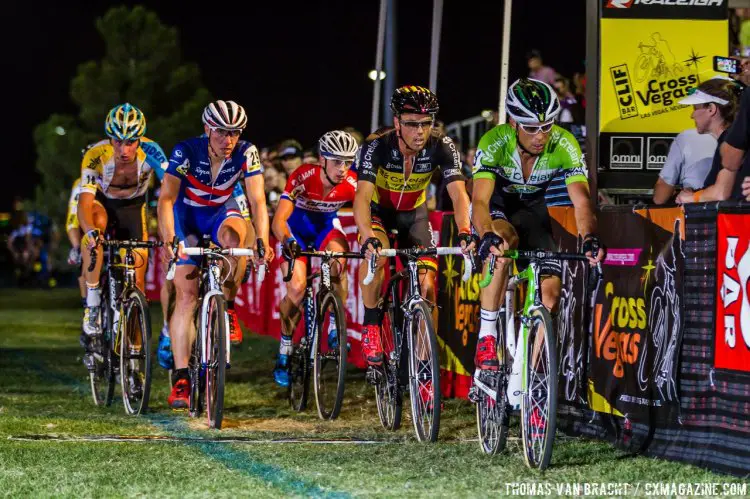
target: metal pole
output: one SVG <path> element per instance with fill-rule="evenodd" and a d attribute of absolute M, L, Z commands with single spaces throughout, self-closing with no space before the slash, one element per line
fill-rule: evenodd
<path fill-rule="evenodd" d="M 396 66 L 397 56 L 395 48 L 397 44 L 396 21 L 396 0 L 387 0 L 386 30 L 385 37 L 385 75 L 382 108 L 382 113 L 383 123 L 391 125 L 393 117 L 389 99 L 395 89 L 396 75 Z"/>
<path fill-rule="evenodd" d="M 585 157 L 588 163 L 588 178 L 591 196 L 595 206 L 598 204 L 598 182 L 597 175 L 599 163 L 599 113 L 600 97 L 599 93 L 600 81 L 600 48 L 599 44 L 600 38 L 600 24 L 599 17 L 600 1 L 588 0 L 586 7 L 586 95 L 585 121 L 586 131 L 586 148 Z"/>
<path fill-rule="evenodd" d="M 378 129 L 379 119 L 378 112 L 380 100 L 381 81 L 380 76 L 382 70 L 383 60 L 383 52 L 386 18 L 386 0 L 380 0 L 378 38 L 377 40 L 375 76 L 374 85 L 374 92 L 372 108 L 371 127 L 371 131 Z"/>
<path fill-rule="evenodd" d="M 437 78 L 439 55 L 439 49 L 441 34 L 443 4 L 443 0 L 434 0 L 433 5 L 432 35 L 431 46 L 430 72 L 429 79 L 429 87 L 433 92 L 437 93 Z"/>
<path fill-rule="evenodd" d="M 503 29 L 501 66 L 500 90 L 498 112 L 498 124 L 504 124 L 506 120 L 505 105 L 508 82 L 509 56 L 510 40 L 510 27 L 512 7 L 512 0 L 504 0 Z"/>

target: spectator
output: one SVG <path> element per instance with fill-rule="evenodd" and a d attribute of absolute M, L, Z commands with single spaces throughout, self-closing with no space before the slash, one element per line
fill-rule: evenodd
<path fill-rule="evenodd" d="M 586 77 L 585 73 L 576 72 L 573 76 L 574 95 L 578 101 L 585 110 L 586 107 Z"/>
<path fill-rule="evenodd" d="M 671 200 L 675 192 L 675 186 L 681 186 L 685 189 L 698 190 L 704 187 L 706 178 L 711 168 L 712 160 L 717 148 L 717 137 L 710 133 L 702 132 L 695 128 L 691 128 L 677 135 L 672 143 L 666 160 L 654 187 L 653 201 L 656 205 L 664 204 Z"/>
<path fill-rule="evenodd" d="M 300 143 L 293 139 L 288 139 L 281 143 L 278 149 L 278 156 L 281 161 L 281 167 L 288 177 L 296 168 L 302 164 L 302 147 Z"/>
<path fill-rule="evenodd" d="M 738 146 L 747 147 L 748 136 L 747 121 L 750 116 L 750 109 L 746 109 L 744 116 L 742 109 L 738 116 L 739 88 L 733 81 L 722 78 L 714 78 L 700 84 L 692 95 L 680 101 L 680 104 L 693 105 L 694 110 L 692 115 L 699 133 L 709 133 L 717 138 L 718 146 L 714 155 L 711 169 L 704 183 L 706 187 L 702 190 L 683 189 L 677 197 L 676 202 L 682 204 L 694 202 L 726 200 L 731 197 L 739 199 L 741 194 L 741 181 L 737 181 L 737 171 L 742 164 L 741 159 L 736 164 L 736 169 L 729 168 L 735 163 L 727 164 L 727 158 L 723 157 L 724 145 L 730 145 L 732 149 L 739 150 Z M 730 132 L 729 127 L 735 119 L 736 114 L 737 119 Z M 748 98 L 749 94 L 742 98 L 744 104 Z"/>
<path fill-rule="evenodd" d="M 476 147 L 469 147 L 466 151 L 465 155 L 464 156 L 464 162 L 473 167 L 474 163 L 474 160 L 476 152 Z"/>
<path fill-rule="evenodd" d="M 558 75 L 555 80 L 553 85 L 558 95 L 562 110 L 557 121 L 562 124 L 572 124 L 579 125 L 584 123 L 584 110 L 573 93 L 571 87 L 571 83 L 569 79 L 563 76 Z"/>
<path fill-rule="evenodd" d="M 265 171 L 270 168 L 275 168 L 274 162 L 277 156 L 277 152 L 271 148 L 266 147 L 261 149 L 260 156 L 261 163 Z"/>
<path fill-rule="evenodd" d="M 319 164 L 319 161 L 318 156 L 314 150 L 308 150 L 304 151 L 303 156 L 302 163 L 305 164 Z"/>
<path fill-rule="evenodd" d="M 526 53 L 527 62 L 529 70 L 529 77 L 535 79 L 540 80 L 553 86 L 557 75 L 556 71 L 550 67 L 543 64 L 541 53 L 537 49 L 533 49 Z"/>

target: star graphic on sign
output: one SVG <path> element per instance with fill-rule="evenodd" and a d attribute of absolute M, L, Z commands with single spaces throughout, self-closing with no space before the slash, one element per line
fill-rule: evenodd
<path fill-rule="evenodd" d="M 695 69 L 697 73 L 698 66 L 698 62 L 707 56 L 699 56 L 692 47 L 691 49 L 691 53 L 690 58 L 684 61 L 686 67 L 690 67 L 691 65 L 695 66 Z"/>
<path fill-rule="evenodd" d="M 651 272 L 653 270 L 656 268 L 653 264 L 653 259 L 649 258 L 647 264 L 641 268 L 647 272 L 645 274 L 642 278 L 642 279 L 644 286 L 644 295 L 645 295 L 647 287 Z"/>
<path fill-rule="evenodd" d="M 450 297 L 453 292 L 454 288 L 453 283 L 455 278 L 460 274 L 454 270 L 454 255 L 446 255 L 446 268 L 442 273 L 446 279 L 446 289 Z"/>

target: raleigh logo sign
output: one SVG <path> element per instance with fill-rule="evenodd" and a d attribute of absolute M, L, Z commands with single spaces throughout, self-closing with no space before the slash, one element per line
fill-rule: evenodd
<path fill-rule="evenodd" d="M 602 0 L 603 9 L 602 17 L 644 18 L 681 19 L 727 19 L 728 0 Z"/>

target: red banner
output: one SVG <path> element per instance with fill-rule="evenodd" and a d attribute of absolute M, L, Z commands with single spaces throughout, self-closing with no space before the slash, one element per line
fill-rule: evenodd
<path fill-rule="evenodd" d="M 714 367 L 718 369 L 729 369 L 739 371 L 750 372 L 750 305 L 748 297 L 748 281 L 750 277 L 750 219 L 747 215 L 719 213 L 717 221 L 717 259 L 716 318 Z"/>

